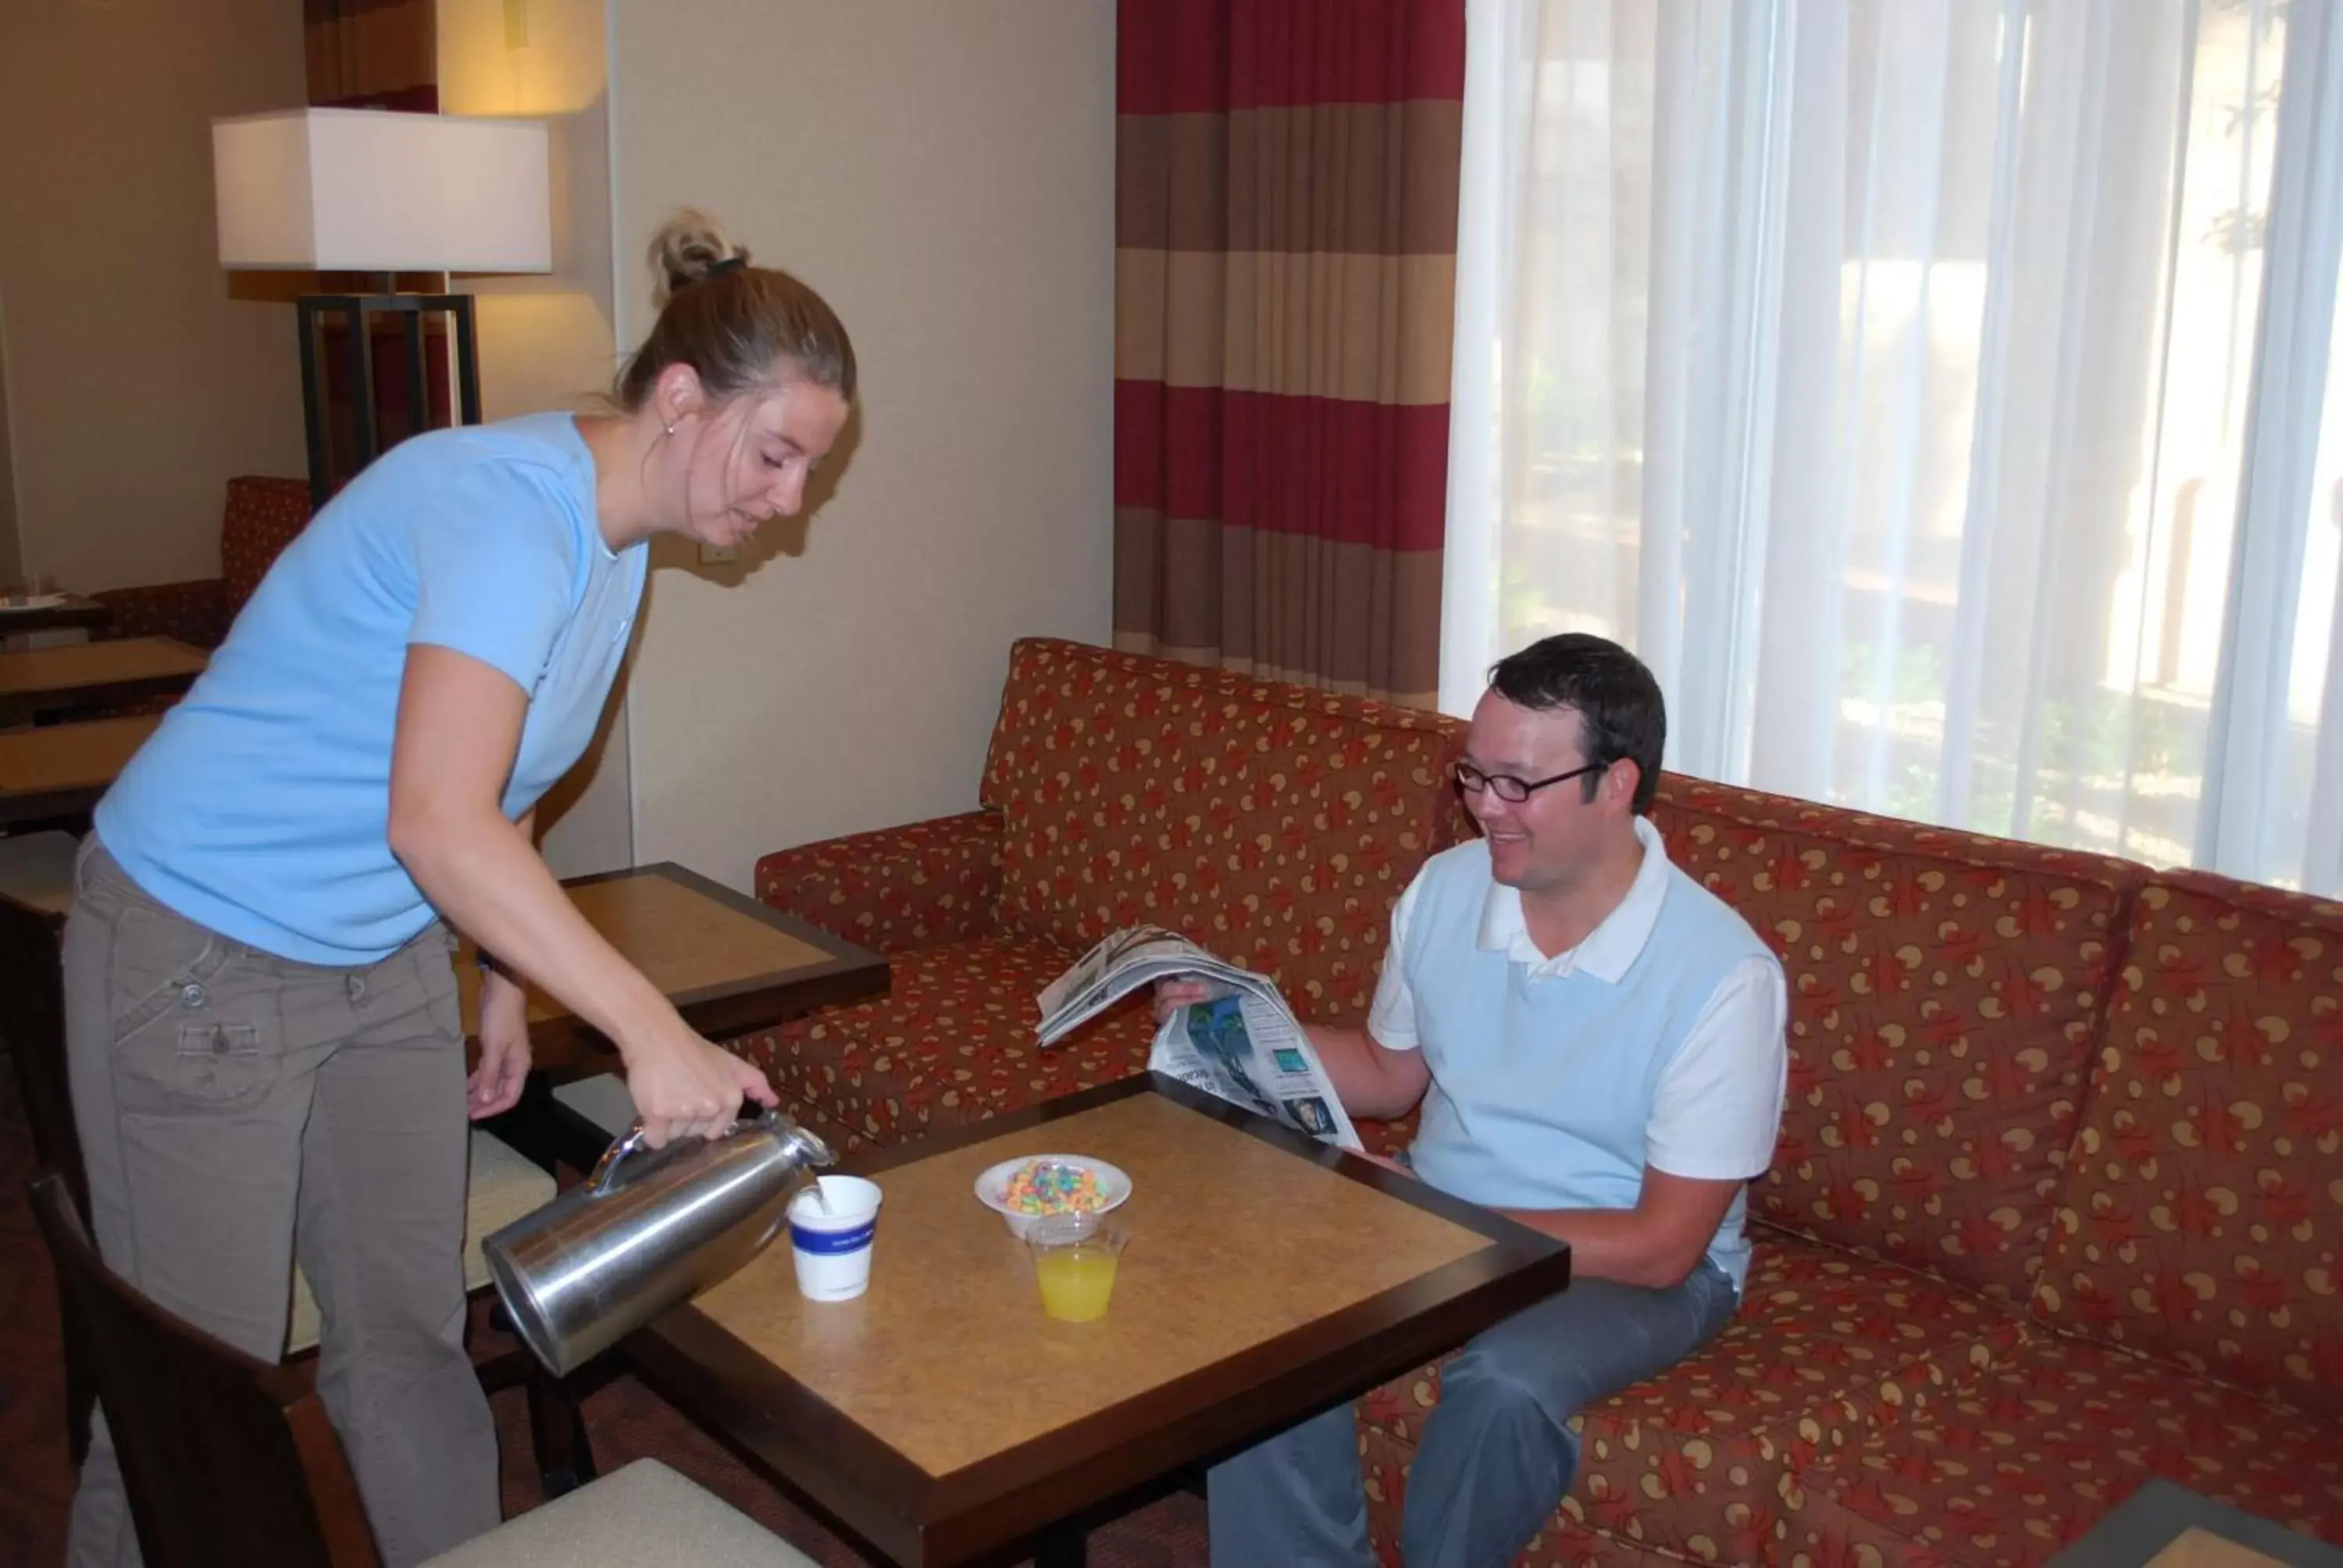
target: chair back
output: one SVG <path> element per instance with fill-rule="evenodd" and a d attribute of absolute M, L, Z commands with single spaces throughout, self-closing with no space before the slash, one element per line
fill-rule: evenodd
<path fill-rule="evenodd" d="M 239 475 L 227 480 L 220 544 L 226 618 L 231 626 L 278 556 L 304 529 L 313 515 L 307 479 Z"/>
<path fill-rule="evenodd" d="M 79 1214 L 88 1214 L 85 1169 L 72 1111 L 67 1076 L 60 944 L 62 920 L 49 911 L 22 903 L 0 892 L 0 1039 L 6 1044 L 25 1104 L 38 1163 L 64 1175 Z"/>
<path fill-rule="evenodd" d="M 298 1375 L 236 1351 L 156 1306 L 106 1267 L 93 1247 L 60 1177 L 49 1171 L 31 1183 L 35 1212 L 58 1271 L 62 1310 L 85 1325 L 96 1365 L 98 1393 L 119 1462 L 145 1562 L 151 1568 L 380 1568 L 353 1476 L 316 1392 Z"/>

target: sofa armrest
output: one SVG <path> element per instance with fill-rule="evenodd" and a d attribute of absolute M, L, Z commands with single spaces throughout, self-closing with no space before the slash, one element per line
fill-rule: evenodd
<path fill-rule="evenodd" d="M 224 579 L 207 578 L 165 584 L 100 590 L 89 595 L 112 611 L 106 637 L 168 636 L 206 649 L 216 648 L 226 638 L 229 619 Z"/>
<path fill-rule="evenodd" d="M 980 810 L 814 843 L 767 855 L 756 863 L 755 888 L 760 900 L 831 933 L 886 955 L 995 935 L 1001 873 L 1001 817 L 997 811 Z"/>

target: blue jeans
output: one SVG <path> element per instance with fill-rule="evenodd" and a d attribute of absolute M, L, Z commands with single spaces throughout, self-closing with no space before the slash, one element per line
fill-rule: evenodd
<path fill-rule="evenodd" d="M 1406 1491 L 1401 1545 L 1407 1568 L 1504 1568 L 1554 1513 L 1575 1474 L 1580 1451 L 1568 1420 L 1589 1403 L 1663 1370 L 1696 1350 L 1724 1327 L 1738 1302 L 1728 1276 L 1704 1259 L 1682 1283 L 1663 1292 L 1587 1279 L 1483 1332 L 1444 1369 L 1440 1403 L 1425 1422 Z M 1212 1568 L 1373 1568 L 1353 1406 L 1346 1402 L 1212 1468 L 1207 1483 Z"/>

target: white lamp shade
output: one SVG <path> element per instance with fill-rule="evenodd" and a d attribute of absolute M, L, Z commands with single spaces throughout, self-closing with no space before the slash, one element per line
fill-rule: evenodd
<path fill-rule="evenodd" d="M 218 119 L 212 123 L 220 265 L 228 269 L 266 269 L 544 273 L 551 269 L 548 136 L 542 122 L 362 110 L 313 108 Z"/>

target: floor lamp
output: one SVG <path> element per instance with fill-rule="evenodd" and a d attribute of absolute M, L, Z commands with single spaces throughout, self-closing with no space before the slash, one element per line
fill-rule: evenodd
<path fill-rule="evenodd" d="M 548 136 L 542 122 L 366 110 L 309 108 L 214 120 L 214 172 L 220 263 L 225 269 L 358 272 L 380 276 L 374 292 L 301 295 L 297 303 L 312 507 L 321 507 L 334 490 L 328 368 L 321 347 L 338 322 L 353 402 L 352 474 L 367 466 L 381 449 L 374 338 L 376 317 L 396 317 L 405 357 L 407 432 L 428 427 L 430 401 L 425 323 L 435 315 L 448 318 L 454 344 L 454 413 L 461 424 L 480 418 L 477 330 L 470 294 L 397 292 L 391 282 L 397 272 L 542 273 L 551 271 Z"/>

